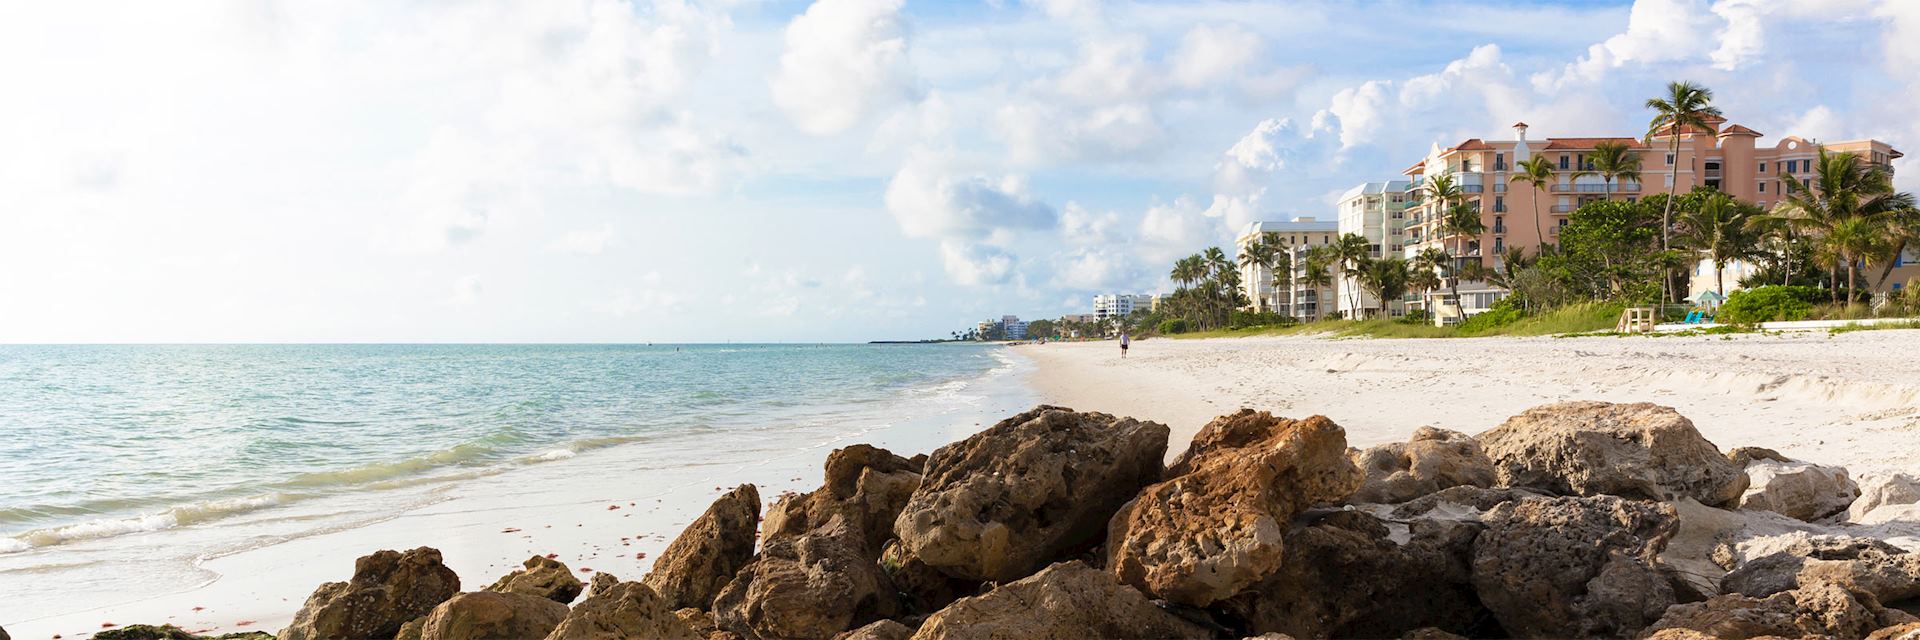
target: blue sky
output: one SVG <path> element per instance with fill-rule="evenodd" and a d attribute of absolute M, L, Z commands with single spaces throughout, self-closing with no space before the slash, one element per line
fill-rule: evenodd
<path fill-rule="evenodd" d="M 1357 182 L 1391 178 L 1434 145 L 1510 134 L 1507 125 L 1525 119 L 1539 136 L 1634 134 L 1646 123 L 1640 103 L 1671 79 L 1707 83 L 1730 118 L 1772 136 L 1879 137 L 1907 149 L 1920 143 L 1920 122 L 1902 110 L 1920 87 L 1920 2 L 1643 0 L 1634 3 L 1312 2 L 1108 2 L 1065 0 L 929 3 L 896 0 L 447 2 L 214 0 L 100 5 L 8 3 L 0 13 L 0 198 L 0 341 L 828 341 L 932 337 L 1005 312 L 1031 318 L 1086 311 L 1092 293 L 1161 289 L 1170 259 L 1227 240 L 1246 220 L 1331 215 L 1331 198 Z"/>

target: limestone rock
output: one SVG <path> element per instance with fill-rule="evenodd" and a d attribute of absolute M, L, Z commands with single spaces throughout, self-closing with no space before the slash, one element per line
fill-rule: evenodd
<path fill-rule="evenodd" d="M 1313 504 L 1340 500 L 1359 487 L 1361 476 L 1347 457 L 1343 429 L 1321 416 L 1293 421 L 1246 409 L 1215 419 L 1197 434 L 1192 448 L 1175 464 L 1180 473 L 1147 488 L 1113 515 L 1109 526 L 1106 565 L 1122 582 L 1169 601 L 1203 607 L 1242 591 L 1279 567 L 1283 554 L 1283 536 L 1290 518 Z"/>
<path fill-rule="evenodd" d="M 1117 582 L 1111 575 L 1075 561 L 1055 564 L 1031 576 L 1002 585 L 985 594 L 962 599 L 929 617 L 912 637 L 916 640 L 1021 640 L 1033 638 L 1214 638 L 1213 630 L 1163 610 L 1138 591 Z"/>
<path fill-rule="evenodd" d="M 575 577 L 567 566 L 559 561 L 536 555 L 523 562 L 523 569 L 516 570 L 487 587 L 486 591 L 502 593 L 516 593 L 545 598 L 564 604 L 570 603 L 583 591 L 583 583 Z"/>
<path fill-rule="evenodd" d="M 421 627 L 421 640 L 473 640 L 503 638 L 544 638 L 569 614 L 568 606 L 544 597 L 508 592 L 483 591 L 459 594 L 435 607 Z"/>
<path fill-rule="evenodd" d="M 443 564 L 440 551 L 423 546 L 406 552 L 383 550 L 356 560 L 354 575 L 349 581 L 323 584 L 312 594 L 279 637 L 285 640 L 306 640 L 390 638 L 396 635 L 403 623 L 425 615 L 460 591 L 459 577 Z"/>
<path fill-rule="evenodd" d="M 637 582 L 622 582 L 603 588 L 596 588 L 593 594 L 566 614 L 563 620 L 546 636 L 547 640 L 696 640 L 704 637 L 690 628 L 666 601 L 645 584 Z"/>
<path fill-rule="evenodd" d="M 894 531 L 913 557 L 952 576 L 972 580 L 1010 581 L 1030 574 L 1055 559 L 1090 550 L 1101 541 L 1109 516 L 1143 487 L 1159 479 L 1169 431 L 1164 425 L 1096 413 L 1079 413 L 1059 407 L 1042 406 L 1002 421 L 964 440 L 941 447 L 927 460 L 924 481 L 895 521 Z"/>
<path fill-rule="evenodd" d="M 1442 490 L 1395 506 L 1391 514 L 1398 519 L 1418 517 L 1449 517 L 1453 519 L 1477 520 L 1480 513 L 1487 511 L 1500 504 L 1531 498 L 1550 497 L 1545 494 L 1528 489 L 1511 487 L 1485 488 L 1470 486 L 1460 486 Z"/>
<path fill-rule="evenodd" d="M 1472 580 L 1477 593 L 1506 631 L 1520 638 L 1560 637 L 1629 636 L 1658 618 L 1676 599 L 1672 588 L 1658 566 L 1658 554 L 1679 528 L 1674 508 L 1667 505 L 1602 496 L 1582 498 L 1539 498 L 1499 504 L 1482 517 L 1487 528 L 1475 541 Z"/>
<path fill-rule="evenodd" d="M 1358 503 L 1400 503 L 1455 486 L 1489 487 L 1496 481 L 1491 461 L 1476 440 L 1463 433 L 1431 427 L 1420 427 L 1408 442 L 1381 445 L 1352 454 L 1352 461 L 1366 476 L 1362 486 L 1348 500 Z"/>
<path fill-rule="evenodd" d="M 728 637 L 739 637 L 735 634 L 719 630 L 711 612 L 694 608 L 682 608 L 674 612 L 675 616 L 698 637 L 703 638 Z"/>
<path fill-rule="evenodd" d="M 1426 627 L 1427 628 L 1416 629 L 1401 636 L 1401 640 L 1469 640 L 1466 636 L 1452 633 L 1438 628 Z"/>
<path fill-rule="evenodd" d="M 1746 464 L 1745 471 L 1749 479 L 1749 486 L 1739 500 L 1738 508 L 1750 510 L 1768 510 L 1801 520 L 1812 521 L 1847 510 L 1861 492 L 1844 468 L 1823 466 L 1799 461 L 1756 460 Z"/>
<path fill-rule="evenodd" d="M 899 622 L 891 620 L 881 620 L 857 629 L 836 636 L 833 640 L 907 640 L 913 635 L 914 630 Z"/>
<path fill-rule="evenodd" d="M 1862 485 L 1860 496 L 1848 507 L 1848 520 L 1859 522 L 1868 519 L 1868 514 L 1883 506 L 1920 504 L 1920 478 L 1904 473 L 1895 473 L 1868 478 Z"/>
<path fill-rule="evenodd" d="M 1920 640 L 1920 622 L 1909 622 L 1880 629 L 1867 636 L 1866 640 Z"/>
<path fill-rule="evenodd" d="M 1278 569 L 1240 594 L 1219 603 L 1219 607 L 1245 623 L 1249 632 L 1276 632 L 1302 638 L 1350 637 L 1390 638 L 1428 628 L 1479 636 L 1498 635 L 1497 629 L 1487 628 L 1492 616 L 1480 602 L 1472 583 L 1470 561 L 1479 524 L 1434 520 L 1413 520 L 1410 525 L 1390 524 L 1364 512 L 1334 512 L 1309 525 L 1290 530 L 1285 537 L 1285 557 Z M 1390 527 L 1409 527 L 1396 536 Z"/>
<path fill-rule="evenodd" d="M 1691 497 L 1709 506 L 1731 506 L 1747 487 L 1747 478 L 1741 467 L 1722 455 L 1689 421 L 1671 408 L 1646 403 L 1622 404 L 1588 401 L 1571 401 L 1534 407 L 1477 437 L 1492 460 L 1500 485 L 1530 488 L 1560 495 L 1612 495 L 1626 498 L 1657 501 Z"/>
<path fill-rule="evenodd" d="M 170 624 L 160 625 L 133 624 L 100 631 L 92 635 L 92 640 L 201 640 L 202 637 Z M 0 629 L 0 640 L 4 640 L 8 636 Z"/>
<path fill-rule="evenodd" d="M 1857 593 L 1871 595 L 1877 602 L 1890 604 L 1920 598 L 1920 554 L 1886 553 L 1877 549 L 1870 549 L 1849 557 L 1830 555 L 1825 558 L 1777 553 L 1755 559 L 1728 573 L 1721 583 L 1722 591 L 1754 597 L 1764 597 L 1818 583 L 1831 583 Z"/>
<path fill-rule="evenodd" d="M 1743 468 L 1752 462 L 1757 461 L 1794 462 L 1792 460 L 1772 449 L 1757 447 L 1737 447 L 1727 452 L 1728 459 L 1737 465 Z"/>
<path fill-rule="evenodd" d="M 844 630 L 894 615 L 898 609 L 897 595 L 876 561 L 865 553 L 860 532 L 837 515 L 827 525 L 799 536 L 786 535 L 769 539 L 758 556 L 742 568 L 712 603 L 718 627 L 751 638 L 828 638 Z"/>
<path fill-rule="evenodd" d="M 769 509 L 761 527 L 768 542 L 780 537 L 802 535 L 838 517 L 848 526 L 860 531 L 861 547 L 870 557 L 877 557 L 886 540 L 891 539 L 894 520 L 920 483 L 920 470 L 925 464 L 920 458 L 908 459 L 869 445 L 858 444 L 831 452 L 825 464 L 825 484 L 815 491 L 783 498 Z"/>
<path fill-rule="evenodd" d="M 745 484 L 723 495 L 681 533 L 661 554 L 642 581 L 675 609 L 688 607 L 708 609 L 716 595 L 753 556 L 759 522 L 760 498 L 755 485 Z"/>
<path fill-rule="evenodd" d="M 1846 590 L 1833 585 L 1819 584 L 1793 591 L 1779 593 L 1762 599 L 1736 594 L 1722 595 L 1703 602 L 1674 606 L 1648 629 L 1653 632 L 1675 629 L 1686 629 L 1717 638 L 1753 638 L 1765 636 L 1861 638 L 1880 627 L 1881 611 L 1878 605 L 1864 602 Z"/>

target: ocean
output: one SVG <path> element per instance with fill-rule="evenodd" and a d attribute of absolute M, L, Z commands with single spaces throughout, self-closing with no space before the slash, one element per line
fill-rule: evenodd
<path fill-rule="evenodd" d="M 152 581 L 155 594 L 218 579 L 201 565 L 210 559 L 390 520 L 466 491 L 580 476 L 590 468 L 577 460 L 607 451 L 593 465 L 617 464 L 620 486 L 720 484 L 741 470 L 772 465 L 802 486 L 819 483 L 818 465 L 830 448 L 871 441 L 913 448 L 934 447 L 1033 402 L 1015 375 L 1021 365 L 1001 347 L 964 344 L 908 345 L 220 345 L 0 346 L 0 603 L 32 584 L 111 585 L 137 599 L 143 592 L 130 573 Z M 571 494 L 600 490 L 584 483 Z"/>

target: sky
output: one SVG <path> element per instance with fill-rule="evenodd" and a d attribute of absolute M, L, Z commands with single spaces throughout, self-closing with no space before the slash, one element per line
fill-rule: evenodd
<path fill-rule="evenodd" d="M 178 2 L 0 2 L 0 342 L 608 342 L 853 341 L 939 337 L 1003 313 L 1031 319 L 1089 312 L 1094 293 L 1164 291 L 1172 259 L 1230 240 L 1249 220 L 1333 217 L 1333 198 L 1360 181 L 1392 179 L 1432 148 L 1474 137 L 1509 138 L 1513 121 L 1528 121 L 1532 137 L 1634 135 L 1646 130 L 1645 101 L 1673 79 L 1705 83 L 1730 119 L 1766 134 L 1833 140 L 1872 137 L 1920 149 L 1920 2 L 1851 0 L 1640 0 L 1636 2 L 1190 2 L 826 0 L 539 0 L 185 0 Z M 1901 189 L 1920 187 L 1904 159 L 1896 163 Z"/>

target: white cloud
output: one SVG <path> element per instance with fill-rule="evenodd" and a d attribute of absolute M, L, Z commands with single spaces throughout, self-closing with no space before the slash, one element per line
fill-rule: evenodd
<path fill-rule="evenodd" d="M 1151 264 L 1169 263 L 1173 260 L 1217 243 L 1227 234 L 1219 218 L 1207 215 L 1205 210 L 1188 198 L 1182 197 L 1168 203 L 1155 203 L 1148 207 L 1140 223 L 1139 232 L 1140 255 Z"/>
<path fill-rule="evenodd" d="M 950 280 L 957 284 L 968 286 L 1002 284 L 1008 282 L 1014 274 L 1015 264 L 1014 257 L 995 247 L 958 240 L 950 239 L 941 241 L 939 247 L 944 269 Z"/>
<path fill-rule="evenodd" d="M 1172 76 L 1174 82 L 1186 87 L 1204 87 L 1237 75 L 1260 55 L 1265 42 L 1258 36 L 1236 25 L 1221 26 L 1199 25 L 1187 32 L 1172 60 Z"/>
<path fill-rule="evenodd" d="M 984 239 L 997 231 L 1022 229 L 1027 230 L 1052 228 L 1056 217 L 1052 208 L 1028 194 L 1022 181 L 1016 175 L 994 179 L 979 175 L 964 175 L 952 172 L 923 156 L 911 160 L 894 175 L 885 192 L 886 208 L 907 236 L 921 238 L 941 238 Z"/>
<path fill-rule="evenodd" d="M 1081 245 L 1091 245 L 1114 244 L 1123 242 L 1120 232 L 1120 219 L 1116 212 L 1095 213 L 1087 210 L 1076 202 L 1069 202 L 1062 209 L 1060 215 L 1060 226 L 1063 239 L 1069 243 Z"/>
<path fill-rule="evenodd" d="M 588 256 L 601 254 L 612 240 L 614 232 L 611 226 L 603 225 L 600 229 L 589 231 L 583 230 L 569 231 L 548 245 L 549 250 L 576 255 Z"/>
<path fill-rule="evenodd" d="M 818 0 L 788 26 L 779 74 L 770 82 L 774 101 L 803 131 L 820 136 L 841 132 L 859 123 L 870 110 L 910 98 L 915 82 L 909 65 L 905 23 L 899 14 L 903 0 Z"/>
<path fill-rule="evenodd" d="M 1601 81 L 1610 70 L 1632 63 L 1644 64 L 1694 59 L 1710 51 L 1720 27 L 1719 22 L 1704 0 L 1638 0 L 1630 10 L 1628 30 L 1589 47 L 1586 54 L 1555 72 L 1543 72 L 1533 76 L 1532 81 L 1537 91 L 1548 92 Z M 1746 45 L 1738 43 L 1745 36 L 1736 32 L 1736 43 L 1724 56 L 1730 61 L 1745 53 Z"/>
<path fill-rule="evenodd" d="M 455 281 L 453 288 L 453 292 L 449 299 L 452 304 L 461 305 L 469 305 L 478 301 L 483 289 L 482 282 L 479 275 L 466 275 Z"/>

